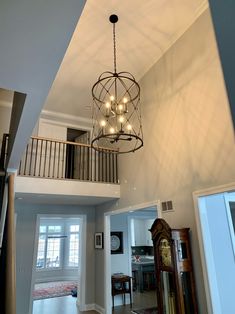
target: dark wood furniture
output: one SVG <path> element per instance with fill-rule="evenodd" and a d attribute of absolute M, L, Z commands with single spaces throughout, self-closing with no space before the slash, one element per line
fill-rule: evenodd
<path fill-rule="evenodd" d="M 192 263 L 189 235 L 189 228 L 177 229 L 171 229 L 164 219 L 156 219 L 153 224 L 150 230 L 151 230 L 154 249 L 155 270 L 157 285 L 157 294 L 158 314 L 197 314 L 198 312 L 195 291 L 195 287 Z"/>
<path fill-rule="evenodd" d="M 123 303 L 125 306 L 125 295 L 128 294 L 130 295 L 130 307 L 132 307 L 132 292 L 131 281 L 132 277 L 125 275 L 114 275 L 111 277 L 112 295 L 112 304 L 114 309 L 114 297 L 117 295 L 122 295 Z"/>

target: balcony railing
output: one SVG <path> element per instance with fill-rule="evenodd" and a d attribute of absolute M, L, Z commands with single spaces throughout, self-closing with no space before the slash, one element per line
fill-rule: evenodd
<path fill-rule="evenodd" d="M 66 179 L 71 179 L 96 182 L 118 183 L 118 164 L 117 155 L 112 150 L 103 148 L 100 152 L 97 152 L 88 145 L 84 144 L 32 136 L 22 157 L 19 168 L 18 173 L 21 176 L 30 176 L 43 178 Z"/>

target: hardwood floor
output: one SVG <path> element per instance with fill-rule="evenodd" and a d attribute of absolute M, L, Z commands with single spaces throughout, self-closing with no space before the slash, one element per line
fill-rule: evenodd
<path fill-rule="evenodd" d="M 58 297 L 39 300 L 35 300 L 33 303 L 33 314 L 78 314 L 76 303 L 76 298 L 71 296 Z"/>
<path fill-rule="evenodd" d="M 131 313 L 132 310 L 155 307 L 157 303 L 156 292 L 154 291 L 144 291 L 143 293 L 135 292 L 133 294 L 133 304 L 131 309 L 130 306 L 131 305 L 119 306 L 115 306 L 113 312 L 113 314 L 126 314 Z"/>
<path fill-rule="evenodd" d="M 76 298 L 71 296 L 64 296 L 66 297 L 50 298 L 51 299 L 35 300 L 33 303 L 33 314 L 83 314 L 81 313 L 88 314 L 96 314 L 98 313 L 95 311 L 78 312 L 76 304 Z M 113 311 L 113 314 L 129 314 L 132 310 L 146 308 L 156 306 L 156 291 L 149 291 L 141 293 L 135 292 L 133 294 L 133 305 L 131 310 L 130 305 L 120 306 L 116 306 Z"/>

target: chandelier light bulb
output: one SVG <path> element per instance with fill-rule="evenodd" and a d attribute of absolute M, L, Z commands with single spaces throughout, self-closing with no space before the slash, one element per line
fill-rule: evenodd
<path fill-rule="evenodd" d="M 114 128 L 110 128 L 110 132 L 112 135 L 115 131 Z"/>
<path fill-rule="evenodd" d="M 119 113 L 122 113 L 124 108 L 125 107 L 121 104 L 119 104 L 118 107 Z"/>
<path fill-rule="evenodd" d="M 132 127 L 129 123 L 127 126 L 127 130 L 130 131 L 132 130 Z"/>
<path fill-rule="evenodd" d="M 105 106 L 108 110 L 109 109 L 111 105 L 110 104 L 109 102 L 106 102 Z"/>
<path fill-rule="evenodd" d="M 112 94 L 110 97 L 110 101 L 114 101 L 115 99 L 115 98 Z"/>
<path fill-rule="evenodd" d="M 125 96 L 123 99 L 123 103 L 126 104 L 128 100 L 127 99 Z"/>
<path fill-rule="evenodd" d="M 100 123 L 101 127 L 105 127 L 106 123 L 106 121 L 105 120 L 101 120 Z"/>
<path fill-rule="evenodd" d="M 124 122 L 124 117 L 122 116 L 119 117 L 119 122 L 122 123 Z"/>

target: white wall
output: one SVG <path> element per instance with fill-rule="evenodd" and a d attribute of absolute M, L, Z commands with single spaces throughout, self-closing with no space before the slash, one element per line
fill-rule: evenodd
<path fill-rule="evenodd" d="M 17 215 L 16 234 L 16 276 L 17 314 L 29 314 L 29 306 L 31 286 L 33 261 L 34 247 L 34 243 L 36 228 L 36 219 L 38 214 L 43 215 L 49 214 L 56 215 L 78 215 L 82 214 L 87 216 L 87 230 L 86 243 L 87 247 L 86 252 L 86 289 L 85 293 L 86 297 L 85 302 L 87 304 L 93 304 L 95 300 L 94 289 L 94 278 L 95 274 L 94 271 L 95 267 L 94 244 L 93 237 L 90 236 L 94 234 L 95 226 L 95 212 L 93 207 L 77 206 L 46 205 L 21 204 L 22 201 L 16 199 L 15 207 Z"/>
<path fill-rule="evenodd" d="M 126 214 L 118 214 L 120 215 L 115 215 L 110 217 L 110 230 L 113 231 L 119 231 L 123 232 L 123 254 L 111 254 L 111 274 L 119 272 L 121 272 L 126 275 L 130 275 L 131 274 L 130 265 L 130 244 L 128 241 L 128 215 Z M 122 303 L 122 296 L 118 295 L 114 297 L 114 302 L 115 306 L 121 305 Z M 126 295 L 126 304 L 130 303 L 129 296 L 129 295 Z"/>
<path fill-rule="evenodd" d="M 128 224 L 127 215 L 125 214 L 121 214 L 119 215 L 111 216 L 110 219 L 111 224 L 110 225 L 110 230 L 113 231 L 119 231 L 123 232 L 123 254 L 111 254 L 111 273 L 122 272 L 127 275 L 130 273 L 129 264 L 129 259 L 130 249 L 128 241 Z"/>
<path fill-rule="evenodd" d="M 172 228 L 191 227 L 192 251 L 196 280 L 198 300 L 200 313 L 206 314 L 206 303 L 202 272 L 199 256 L 199 249 L 196 231 L 192 193 L 193 191 L 234 181 L 235 177 L 235 169 L 234 165 L 235 155 L 234 135 L 224 83 L 209 11 L 207 10 L 145 75 L 140 82 L 144 137 L 144 148 L 133 154 L 123 155 L 120 159 L 121 199 L 110 205 L 99 207 L 100 214 L 109 210 L 114 210 L 159 199 L 162 201 L 173 200 L 174 211 L 163 215 Z M 100 272 L 100 283 L 104 274 Z"/>

